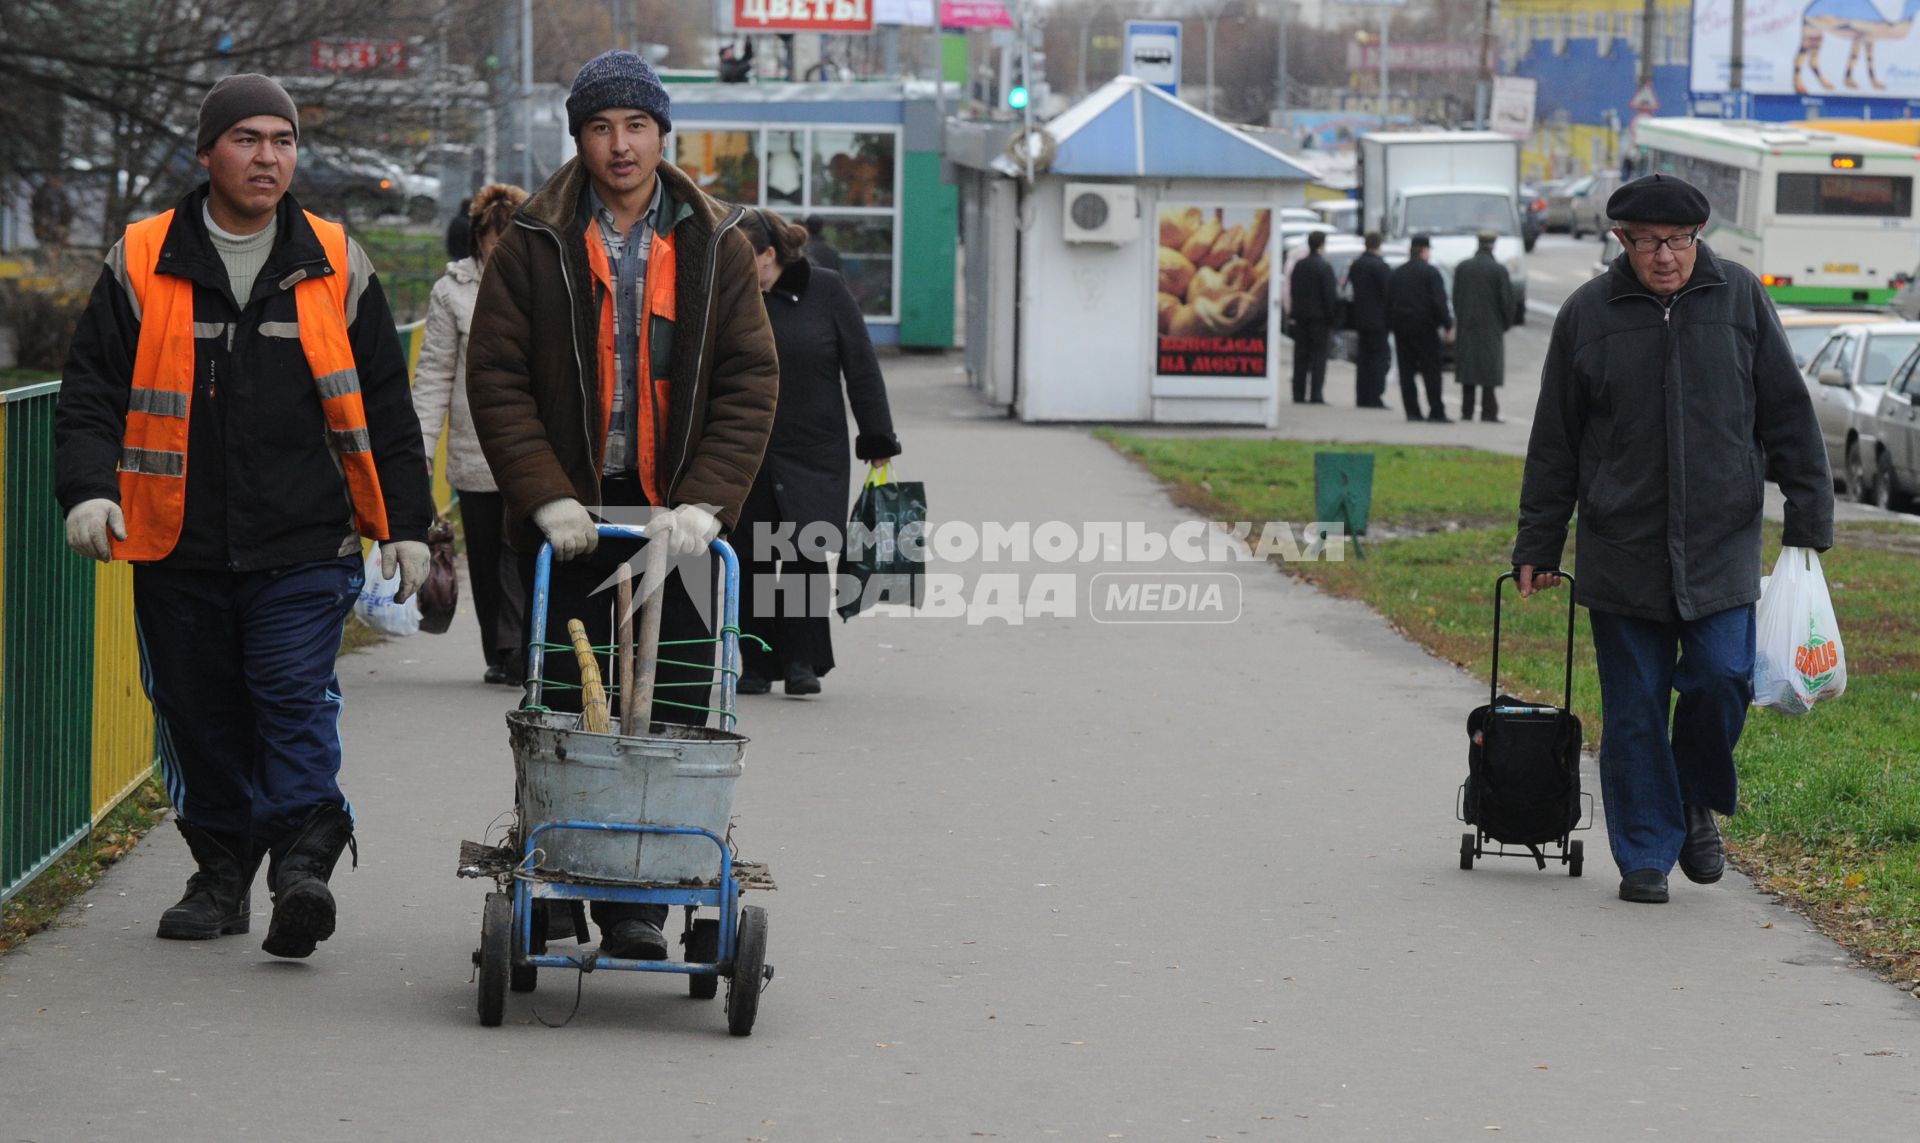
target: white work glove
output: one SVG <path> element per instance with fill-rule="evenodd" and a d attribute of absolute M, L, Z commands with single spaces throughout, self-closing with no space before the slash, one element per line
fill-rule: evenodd
<path fill-rule="evenodd" d="M 566 561 L 590 554 L 596 549 L 599 539 L 595 522 L 584 506 L 575 498 L 562 498 L 542 505 L 533 512 L 533 522 L 546 536 L 553 548 L 554 559 Z"/>
<path fill-rule="evenodd" d="M 111 538 L 125 541 L 127 537 L 122 511 L 118 503 L 109 498 L 95 498 L 76 505 L 67 514 L 65 527 L 67 544 L 79 555 L 102 562 L 109 562 L 112 558 Z"/>
<path fill-rule="evenodd" d="M 720 532 L 721 524 L 715 516 L 699 505 L 683 504 L 672 509 L 664 518 L 665 534 L 661 538 L 666 542 L 668 557 L 676 559 L 704 552 Z"/>
<path fill-rule="evenodd" d="M 397 568 L 399 575 L 399 583 L 395 596 L 395 604 L 404 603 L 416 593 L 427 577 L 430 568 L 431 556 L 429 545 L 419 541 L 388 541 L 381 545 L 381 566 L 383 579 L 392 579 Z"/>

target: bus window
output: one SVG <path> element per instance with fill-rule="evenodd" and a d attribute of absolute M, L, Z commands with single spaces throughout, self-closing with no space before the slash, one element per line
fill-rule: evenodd
<path fill-rule="evenodd" d="M 1912 216 L 1913 178 L 1904 176 L 1857 175 L 1838 175 L 1814 173 L 1782 173 L 1777 176 L 1776 209 L 1780 214 L 1865 216 L 1907 218 Z"/>

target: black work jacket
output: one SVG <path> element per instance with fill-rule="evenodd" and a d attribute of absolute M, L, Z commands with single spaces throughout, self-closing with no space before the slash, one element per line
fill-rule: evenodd
<path fill-rule="evenodd" d="M 202 211 L 209 190 L 204 183 L 178 202 L 155 269 L 193 282 L 195 376 L 191 395 L 184 517 L 179 539 L 162 566 L 258 571 L 360 552 L 343 469 L 328 440 L 326 420 L 299 334 L 293 286 L 305 276 L 333 273 L 319 239 L 291 194 L 280 200 L 275 244 L 244 303 L 233 297 L 228 273 L 207 231 Z M 93 498 L 120 499 L 117 473 L 141 323 L 119 243 L 112 249 L 78 324 L 66 364 L 56 423 L 56 494 L 64 509 Z M 365 254 L 349 239 L 348 329 L 392 540 L 424 540 L 434 514 L 418 422 L 413 410 L 406 362 L 387 302 Z"/>
<path fill-rule="evenodd" d="M 1748 269 L 1718 259 L 1703 242 L 1688 283 L 1664 302 L 1646 290 L 1622 253 L 1606 274 L 1581 286 L 1560 308 L 1552 333 L 1525 467 L 1514 565 L 1559 566 L 1570 518 L 1578 508 L 1577 558 L 1578 600 L 1592 609 L 1655 620 L 1696 619 L 1759 599 L 1763 482 L 1777 482 L 1787 499 L 1783 544 L 1825 550 L 1832 543 L 1833 491 L 1826 451 L 1808 392 L 1769 298 Z"/>

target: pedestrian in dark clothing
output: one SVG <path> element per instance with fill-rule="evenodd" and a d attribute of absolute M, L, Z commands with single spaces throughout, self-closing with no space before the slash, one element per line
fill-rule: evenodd
<path fill-rule="evenodd" d="M 826 559 L 840 544 L 816 549 L 798 537 L 823 531 L 839 540 L 848 518 L 851 472 L 845 438 L 848 406 L 858 427 L 853 450 L 857 458 L 875 465 L 899 454 L 881 371 L 860 308 L 839 273 L 810 263 L 805 253 L 806 231 L 765 210 L 751 213 L 741 227 L 755 248 L 757 267 L 780 359 L 780 396 L 766 457 L 747 499 L 735 534 L 743 548 L 743 631 L 769 643 L 770 651 L 744 640 L 741 694 L 767 693 L 774 677 L 783 677 L 786 694 L 818 694 L 820 678 L 834 666 L 830 621 L 833 611 L 833 582 Z"/>
<path fill-rule="evenodd" d="M 210 179 L 165 213 L 131 225 L 109 255 L 72 341 L 56 418 L 57 484 L 69 546 L 86 557 L 131 561 L 143 681 L 153 705 L 160 766 L 179 827 L 197 864 L 184 897 L 161 915 L 158 937 L 193 941 L 249 931 L 251 883 L 265 858 L 274 905 L 263 950 L 276 957 L 307 957 L 335 931 L 336 905 L 327 881 L 353 837 L 353 817 L 339 785 L 341 694 L 334 666 L 347 616 L 364 582 L 361 537 L 378 542 L 385 575 L 399 574 L 398 599 L 407 600 L 427 576 L 432 505 L 404 357 L 388 305 L 365 253 L 340 226 L 303 211 L 287 192 L 297 164 L 298 113 L 288 93 L 266 75 L 238 74 L 215 83 L 200 108 L 196 157 Z"/>
<path fill-rule="evenodd" d="M 805 228 L 808 238 L 805 248 L 805 257 L 815 265 L 840 273 L 844 272 L 841 256 L 824 236 L 826 220 L 818 215 L 809 215 L 805 221 Z"/>
<path fill-rule="evenodd" d="M 1293 334 L 1292 397 L 1294 403 L 1324 404 L 1324 385 L 1332 331 L 1338 319 L 1340 303 L 1336 276 L 1320 252 L 1325 246 L 1325 232 L 1315 231 L 1307 235 L 1308 254 L 1295 265 L 1289 277 L 1289 296 Z"/>
<path fill-rule="evenodd" d="M 1405 415 L 1411 421 L 1448 422 L 1444 409 L 1442 362 L 1442 331 L 1450 332 L 1454 326 L 1442 273 L 1430 264 L 1431 242 L 1427 235 L 1415 235 L 1410 242 L 1410 258 L 1391 274 L 1388 297 L 1388 323 L 1394 338 Z M 1417 378 L 1424 382 L 1429 412 L 1422 417 Z"/>
<path fill-rule="evenodd" d="M 1604 715 L 1600 765 L 1608 834 L 1625 901 L 1666 903 L 1668 874 L 1675 864 L 1696 884 L 1721 878 L 1725 856 L 1713 812 L 1732 815 L 1738 806 L 1734 753 L 1753 691 L 1756 601 L 1760 595 L 1764 481 L 1772 479 L 1786 496 L 1782 544 L 1824 551 L 1832 542 L 1833 489 L 1823 440 L 1804 381 L 1768 296 L 1750 271 L 1718 257 L 1696 238 L 1710 215 L 1706 196 L 1679 178 L 1655 174 L 1624 184 L 1607 204 L 1624 250 L 1607 272 L 1583 285 L 1561 306 L 1553 328 L 1527 455 L 1513 563 L 1522 597 L 1557 584 L 1570 516 L 1578 513 L 1578 601 L 1589 608 Z"/>
<path fill-rule="evenodd" d="M 661 154 L 671 125 L 670 97 L 651 66 L 634 53 L 614 50 L 593 58 L 577 74 L 565 105 L 578 150 L 523 206 L 489 258 L 474 312 L 467 371 L 469 404 L 476 433 L 507 507 L 507 543 L 523 556 L 523 575 L 532 584 L 534 556 L 543 538 L 554 547 L 546 642 L 566 644 L 566 620 L 580 618 L 594 647 L 612 644 L 615 623 L 610 577 L 636 552 L 634 543 L 598 540 L 594 514 L 615 523 L 644 523 L 677 565 L 661 589 L 660 641 L 671 645 L 658 670 L 651 721 L 703 725 L 709 717 L 713 634 L 691 595 L 710 596 L 704 556 L 719 532 L 737 520 L 771 433 L 778 383 L 776 354 L 754 274 L 752 247 L 738 231 L 744 209 L 717 203 Z M 625 959 L 664 959 L 666 905 L 594 902 L 603 955 Z M 544 702 L 555 710 L 579 710 L 578 673 L 573 654 L 546 655 Z"/>
<path fill-rule="evenodd" d="M 1369 232 L 1365 237 L 1365 250 L 1350 266 L 1347 277 L 1351 298 L 1348 311 L 1349 323 L 1356 336 L 1356 386 L 1358 407 L 1386 409 L 1384 397 L 1390 362 L 1387 315 L 1388 293 L 1392 271 L 1379 253 L 1383 238 L 1379 232 Z"/>
<path fill-rule="evenodd" d="M 1478 393 L 1482 421 L 1501 422 L 1496 394 L 1504 379 L 1504 334 L 1513 325 L 1515 297 L 1509 272 L 1492 254 L 1498 236 L 1489 230 L 1479 233 L 1477 253 L 1454 268 L 1453 307 L 1457 325 L 1455 348 L 1455 374 L 1463 389 L 1461 419 L 1473 420 Z"/>
<path fill-rule="evenodd" d="M 751 39 L 746 39 L 743 47 L 736 49 L 732 44 L 722 47 L 719 54 L 718 80 L 722 83 L 746 83 L 751 79 L 754 56 L 754 47 Z"/>

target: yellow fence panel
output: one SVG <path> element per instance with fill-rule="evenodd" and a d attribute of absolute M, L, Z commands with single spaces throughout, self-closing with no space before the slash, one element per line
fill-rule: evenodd
<path fill-rule="evenodd" d="M 95 579 L 95 643 L 93 692 L 92 807 L 95 822 L 152 773 L 154 758 L 153 715 L 142 685 L 133 612 L 132 567 L 124 561 L 98 567 Z"/>

